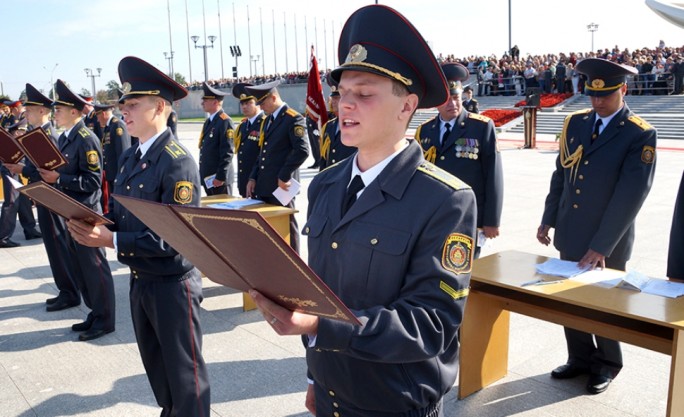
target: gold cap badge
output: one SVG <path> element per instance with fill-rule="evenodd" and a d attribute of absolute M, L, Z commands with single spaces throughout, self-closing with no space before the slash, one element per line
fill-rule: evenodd
<path fill-rule="evenodd" d="M 359 44 L 352 45 L 348 54 L 346 58 L 345 63 L 354 62 L 364 62 L 367 58 L 368 53 L 365 47 Z"/>
<path fill-rule="evenodd" d="M 601 79 L 593 79 L 591 83 L 592 88 L 599 89 L 604 88 L 605 84 L 605 81 Z"/>
<path fill-rule="evenodd" d="M 132 88 L 131 84 L 128 82 L 124 82 L 122 86 L 122 91 L 123 89 L 124 94 L 129 94 Z"/>

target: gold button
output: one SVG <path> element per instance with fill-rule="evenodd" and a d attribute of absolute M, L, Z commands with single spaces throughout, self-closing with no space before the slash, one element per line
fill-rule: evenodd
<path fill-rule="evenodd" d="M 573 204 L 573 208 L 576 209 L 579 207 L 578 204 Z"/>
<path fill-rule="evenodd" d="M 265 160 L 267 158 L 263 157 L 262 156 L 262 160 Z"/>
<path fill-rule="evenodd" d="M 444 160 L 445 158 L 446 157 L 442 156 L 441 155 L 440 160 Z"/>
<path fill-rule="evenodd" d="M 319 353 L 323 351 L 319 348 L 318 348 L 314 350 Z"/>
<path fill-rule="evenodd" d="M 378 239 L 377 238 L 373 238 L 373 240 L 372 238 L 370 242 L 371 244 L 372 245 L 376 245 L 378 243 Z"/>
<path fill-rule="evenodd" d="M 125 257 L 125 253 L 123 251 L 122 253 L 121 251 L 120 256 Z"/>
<path fill-rule="evenodd" d="M 335 417 L 339 417 L 340 415 L 340 413 L 336 411 L 333 413 L 333 416 Z"/>
<path fill-rule="evenodd" d="M 584 165 L 588 165 L 589 163 L 589 161 L 587 160 L 585 160 Z"/>
<path fill-rule="evenodd" d="M 264 145 L 268 145 L 268 142 L 264 142 Z"/>
<path fill-rule="evenodd" d="M 263 165 L 259 168 L 264 169 L 265 167 Z"/>
<path fill-rule="evenodd" d="M 576 194 L 580 195 L 579 194 L 581 193 L 580 189 L 576 189 Z"/>
<path fill-rule="evenodd" d="M 329 395 L 332 397 L 336 396 L 335 395 L 334 391 L 330 390 L 329 391 Z"/>
<path fill-rule="evenodd" d="M 144 184 L 140 184 L 139 187 L 141 190 L 144 186 Z"/>
<path fill-rule="evenodd" d="M 238 171 L 241 173 L 244 171 L 241 169 Z"/>
<path fill-rule="evenodd" d="M 336 249 L 338 248 L 338 244 L 337 242 L 333 242 L 331 245 L 332 249 Z"/>
<path fill-rule="evenodd" d="M 332 153 L 335 153 L 337 151 L 334 149 L 333 148 Z"/>
<path fill-rule="evenodd" d="M 127 186 L 126 189 L 129 190 L 130 190 L 130 186 Z"/>
<path fill-rule="evenodd" d="M 134 253 L 130 252 L 132 253 L 129 253 L 129 256 L 134 256 Z"/>
<path fill-rule="evenodd" d="M 305 233 L 309 233 L 309 229 L 310 231 L 309 227 L 306 227 L 305 229 Z"/>
<path fill-rule="evenodd" d="M 584 179 L 584 176 L 583 175 L 579 175 L 579 179 L 582 180 Z"/>
<path fill-rule="evenodd" d="M 339 404 L 337 402 L 333 402 L 333 407 L 335 408 L 339 408 Z"/>

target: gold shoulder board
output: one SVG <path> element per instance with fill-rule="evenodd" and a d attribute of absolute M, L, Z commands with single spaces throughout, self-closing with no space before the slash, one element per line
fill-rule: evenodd
<path fill-rule="evenodd" d="M 295 117 L 299 115 L 299 113 L 295 110 L 291 108 L 288 108 L 285 113 L 292 117 Z"/>
<path fill-rule="evenodd" d="M 473 119 L 481 121 L 487 123 L 491 120 L 489 117 L 480 114 L 474 113 L 469 113 L 468 116 L 471 119 Z"/>
<path fill-rule="evenodd" d="M 79 129 L 78 133 L 84 138 L 89 136 L 89 132 L 87 128 L 84 127 L 84 128 Z"/>
<path fill-rule="evenodd" d="M 228 119 L 230 117 L 225 113 L 221 113 L 220 116 L 221 119 L 224 120 Z"/>
<path fill-rule="evenodd" d="M 643 131 L 648 130 L 653 128 L 650 124 L 640 117 L 636 115 L 632 115 L 627 119 L 639 127 Z"/>
<path fill-rule="evenodd" d="M 456 177 L 450 174 L 446 171 L 428 162 L 425 162 L 418 166 L 417 170 L 426 174 L 448 185 L 452 188 L 456 190 L 467 189 L 471 188 L 471 187 Z"/>

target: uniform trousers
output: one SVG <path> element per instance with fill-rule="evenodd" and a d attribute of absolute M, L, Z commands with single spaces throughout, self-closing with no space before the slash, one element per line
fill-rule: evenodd
<path fill-rule="evenodd" d="M 87 321 L 92 322 L 91 329 L 113 330 L 115 326 L 115 298 L 113 281 L 110 268 L 104 248 L 93 248 L 81 245 L 74 240 L 68 232 L 64 236 L 72 255 L 74 276 L 76 284 L 82 295 L 85 305 L 92 310 L 88 315 Z"/>
<path fill-rule="evenodd" d="M 25 234 L 32 232 L 36 226 L 36 221 L 32 209 L 32 203 L 24 194 L 15 195 L 19 193 L 14 190 L 9 181 L 3 178 L 3 183 L 4 203 L 3 201 L 0 217 L 0 240 L 7 240 L 11 238 L 16 228 L 17 213 Z"/>
<path fill-rule="evenodd" d="M 410 410 L 405 412 L 383 412 L 367 410 L 361 410 L 355 407 L 348 405 L 338 399 L 326 388 L 318 383 L 314 384 L 316 415 L 318 417 L 348 416 L 361 417 L 444 417 L 443 404 L 442 400 L 435 404 L 433 404 L 421 409 Z M 384 399 L 378 397 L 378 406 L 385 405 Z"/>
<path fill-rule="evenodd" d="M 621 349 L 619 342 L 617 341 L 566 327 L 564 327 L 568 351 L 568 363 L 589 369 L 590 373 L 596 375 L 601 375 L 613 379 L 617 376 L 623 365 Z M 605 258 L 606 267 L 624 271 L 626 267 L 626 262 Z M 565 260 L 580 261 L 577 259 L 569 259 L 561 252 L 561 259 Z"/>
<path fill-rule="evenodd" d="M 80 296 L 76 281 L 74 274 L 74 270 L 66 237 L 68 233 L 64 219 L 58 215 L 51 212 L 45 207 L 37 205 L 37 214 L 43 235 L 43 242 L 45 247 L 54 281 L 59 291 L 59 298 L 73 301 L 80 300 Z"/>
<path fill-rule="evenodd" d="M 202 354 L 202 334 L 199 314 L 202 298 L 202 282 L 198 269 L 193 269 L 184 275 L 173 279 L 167 278 L 152 279 L 148 278 L 135 278 L 131 275 L 130 295 L 131 314 L 137 342 L 144 367 L 157 402 L 162 409 L 161 417 L 210 417 L 210 390 L 206 366 Z"/>

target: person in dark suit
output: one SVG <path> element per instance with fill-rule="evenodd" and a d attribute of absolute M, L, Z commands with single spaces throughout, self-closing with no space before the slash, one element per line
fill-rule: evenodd
<path fill-rule="evenodd" d="M 627 91 L 626 77 L 637 73 L 634 68 L 598 58 L 589 58 L 577 63 L 576 70 L 586 75 L 585 93 L 591 97 L 592 108 L 576 112 L 566 118 L 560 140 L 560 152 L 551 181 L 550 191 L 546 199 L 543 217 L 537 232 L 537 239 L 544 245 L 550 244 L 549 230 L 555 227 L 554 246 L 559 250 L 561 259 L 578 262 L 579 267 L 625 269 L 633 247 L 635 232 L 635 218 L 652 186 L 656 159 L 656 131 L 645 121 L 630 111 L 623 98 Z M 605 391 L 623 366 L 619 342 L 565 327 L 569 355 L 567 363 L 553 370 L 552 377 L 562 379 L 590 373 L 586 388 L 589 393 L 595 394 Z"/>
<path fill-rule="evenodd" d="M 477 198 L 477 227 L 481 230 L 474 256 L 477 258 L 486 238 L 494 238 L 498 237 L 503 203 L 503 171 L 500 153 L 498 149 L 494 124 L 490 118 L 466 111 L 462 107 L 462 99 L 461 81 L 467 79 L 468 71 L 462 64 L 449 63 L 441 66 L 449 83 L 450 100 L 437 108 L 439 115 L 419 126 L 415 133 L 415 138 L 425 151 L 425 158 L 471 186 Z"/>
<path fill-rule="evenodd" d="M 245 87 L 247 93 L 254 96 L 261 107 L 269 116 L 265 118 L 260 131 L 260 152 L 257 163 L 252 170 L 246 189 L 247 196 L 259 199 L 269 204 L 282 205 L 272 194 L 278 188 L 288 190 L 291 184 L 291 179 L 299 180 L 299 168 L 305 161 L 309 152 L 305 118 L 295 110 L 289 107 L 281 98 L 276 87 L 281 82 L 275 81 L 265 84 Z M 299 232 L 295 216 L 290 215 L 290 244 L 297 252 L 299 248 Z M 294 198 L 285 207 L 294 208 Z"/>
<path fill-rule="evenodd" d="M 309 245 L 309 265 L 361 321 L 360 326 L 286 310 L 256 291 L 250 291 L 265 319 L 279 335 L 303 334 L 310 382 L 305 406 L 317 416 L 444 416 L 443 397 L 453 386 L 458 370 L 459 330 L 469 285 L 476 219 L 475 197 L 469 186 L 443 170 L 424 160 L 419 144 L 405 138 L 405 130 L 416 109 L 440 106 L 448 97 L 446 82 L 433 53 L 416 29 L 401 15 L 386 6 L 370 5 L 355 11 L 346 23 L 340 36 L 338 57 L 342 65 L 331 72 L 339 82 L 341 97 L 339 108 L 343 143 L 359 148 L 356 155 L 326 169 L 314 178 L 308 190 L 308 218 L 304 229 Z"/>
<path fill-rule="evenodd" d="M 556 88 L 558 93 L 565 93 L 565 84 L 567 76 L 566 66 L 562 58 L 556 66 L 556 71 L 555 75 L 556 81 Z"/>
<path fill-rule="evenodd" d="M 252 85 L 245 83 L 239 83 L 233 86 L 232 92 L 233 96 L 239 100 L 241 112 L 245 116 L 235 130 L 235 152 L 237 156 L 237 181 L 239 196 L 246 197 L 246 187 L 257 160 L 260 151 L 259 140 L 261 125 L 265 117 L 259 106 L 256 103 L 256 98 L 245 91 L 245 87 Z"/>
<path fill-rule="evenodd" d="M 470 113 L 479 114 L 479 102 L 473 98 L 473 90 L 471 86 L 466 86 L 463 90 L 463 98 L 462 105 L 465 110 Z"/>
<path fill-rule="evenodd" d="M 178 140 L 177 127 L 177 114 L 173 108 L 172 108 L 167 120 L 166 126 L 170 128 L 174 137 Z"/>
<path fill-rule="evenodd" d="M 87 246 L 115 248 L 120 262 L 131 268 L 129 295 L 134 332 L 144 367 L 157 402 L 162 409 L 161 416 L 210 416 L 210 389 L 207 370 L 202 354 L 202 333 L 200 319 L 200 304 L 202 300 L 202 280 L 198 270 L 113 198 L 108 217 L 115 222 L 111 230 L 105 227 L 95 227 L 79 221 L 69 221 L 69 230 L 76 240 Z M 124 93 L 120 100 L 122 112 L 131 134 L 139 138 L 139 145 L 126 150 L 121 159 L 121 168 L 115 180 L 114 193 L 167 204 L 199 205 L 201 189 L 198 167 L 188 150 L 176 140 L 166 123 L 173 102 L 187 96 L 187 90 L 148 63 L 136 57 L 124 57 L 119 64 L 119 75 L 124 87 Z"/>
<path fill-rule="evenodd" d="M 43 181 L 49 184 L 55 184 L 56 188 L 87 207 L 97 212 L 102 212 L 100 203 L 102 183 L 101 165 L 102 157 L 100 141 L 84 124 L 81 115 L 85 102 L 81 97 L 71 91 L 62 80 L 57 80 L 55 87 L 56 98 L 53 104 L 55 111 L 55 120 L 58 126 L 65 129 L 58 139 L 59 149 L 66 159 L 67 164 L 53 171 L 38 168 Z M 85 341 L 95 339 L 115 331 L 115 302 L 113 281 L 110 268 L 104 248 L 93 248 L 85 246 L 72 239 L 69 234 L 65 234 L 66 240 L 72 254 L 75 271 L 76 282 L 86 305 L 91 311 L 83 322 L 72 326 L 72 330 L 81 332 L 78 340 Z M 47 308 L 71 307 L 80 304 L 80 299 L 58 301 Z"/>
<path fill-rule="evenodd" d="M 70 301 L 80 299 L 80 293 L 76 283 L 76 279 L 74 275 L 76 270 L 72 262 L 70 250 L 66 236 L 67 232 L 64 218 L 50 211 L 42 205 L 37 205 L 36 210 L 39 223 L 44 233 L 43 239 L 53 279 L 59 292 L 57 296 L 46 300 L 48 311 L 54 311 L 66 308 L 71 305 Z M 32 85 L 27 82 L 26 87 L 26 116 L 30 129 L 42 128 L 53 142 L 58 147 L 58 133 L 50 121 L 52 106 L 52 100 L 45 96 Z M 39 171 L 30 161 L 26 160 L 26 163 L 12 164 L 6 164 L 7 168 L 14 174 L 21 174 L 32 183 L 42 180 Z"/>
<path fill-rule="evenodd" d="M 667 263 L 667 277 L 673 280 L 684 281 L 684 173 L 683 173 L 675 204 L 669 242 L 668 258 Z"/>
<path fill-rule="evenodd" d="M 93 98 L 94 97 L 80 94 L 78 95 L 84 100 L 85 104 L 82 111 L 83 117 L 83 121 L 86 127 L 90 130 L 96 135 L 98 139 L 102 140 L 103 130 L 98 121 L 93 103 Z"/>
<path fill-rule="evenodd" d="M 113 189 L 114 181 L 119 169 L 119 161 L 124 151 L 131 147 L 131 138 L 123 121 L 113 115 L 113 111 L 114 105 L 94 104 L 94 112 L 101 128 L 102 134 L 101 140 L 103 161 L 103 185 L 106 184 L 103 188 L 102 199 L 103 209 L 108 210 L 108 206 L 109 196 Z"/>
<path fill-rule="evenodd" d="M 331 90 L 329 100 L 332 114 L 321 130 L 321 156 L 320 169 L 321 171 L 330 166 L 356 153 L 356 148 L 347 146 L 343 143 L 341 139 L 339 119 L 338 120 L 340 95 L 337 84 L 331 77 L 328 77 Z"/>
<path fill-rule="evenodd" d="M 199 146 L 200 150 L 199 159 L 199 171 L 203 186 L 207 195 L 226 194 L 232 195 L 232 185 L 234 181 L 234 171 L 232 163 L 234 152 L 234 136 L 235 128 L 232 120 L 229 115 L 224 112 L 222 106 L 225 93 L 212 87 L 205 82 L 202 85 L 204 92 L 202 103 L 203 110 L 210 115 L 206 120 L 200 133 Z"/>

